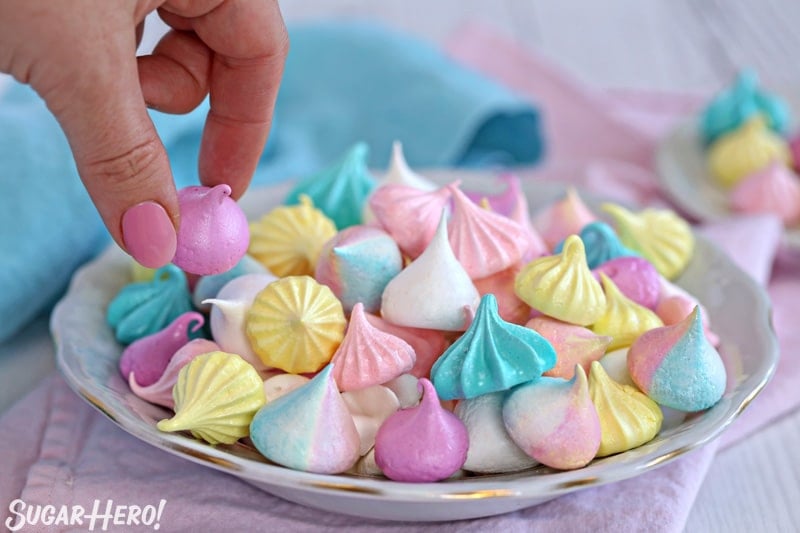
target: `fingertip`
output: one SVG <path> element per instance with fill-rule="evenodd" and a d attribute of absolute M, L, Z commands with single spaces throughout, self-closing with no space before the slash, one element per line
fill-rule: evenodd
<path fill-rule="evenodd" d="M 157 202 L 149 200 L 130 206 L 123 214 L 121 222 L 122 239 L 126 251 L 140 264 L 148 268 L 160 268 L 171 262 L 176 253 L 177 245 L 177 232 L 172 218 L 165 208 Z"/>

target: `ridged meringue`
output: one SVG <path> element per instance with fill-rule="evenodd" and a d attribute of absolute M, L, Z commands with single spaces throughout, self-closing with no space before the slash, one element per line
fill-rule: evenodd
<path fill-rule="evenodd" d="M 327 285 L 340 300 L 346 313 L 350 313 L 356 303 L 361 302 L 367 311 L 372 312 L 379 310 L 383 291 L 388 282 L 402 270 L 403 258 L 395 241 L 383 230 L 357 224 L 340 232 L 325 244 L 320 254 L 315 273 L 315 279 L 322 284 Z"/>
<path fill-rule="evenodd" d="M 706 409 L 717 403 L 724 393 L 726 384 L 726 371 L 720 355 L 704 336 L 699 306 L 691 314 L 678 324 L 654 329 L 642 335 L 633 343 L 628 354 L 628 369 L 632 379 L 640 389 L 659 404 L 682 411 L 693 412 Z"/>
<path fill-rule="evenodd" d="M 400 404 L 396 395 L 389 389 L 379 385 L 375 385 L 363 389 L 343 392 L 342 397 L 352 417 L 360 439 L 359 455 L 364 456 L 374 447 L 377 431 L 387 418 L 400 409 Z"/>
<path fill-rule="evenodd" d="M 626 297 L 639 304 L 652 310 L 658 305 L 661 289 L 661 276 L 653 265 L 645 259 L 640 257 L 619 257 L 606 262 L 595 268 L 593 272 L 598 279 L 601 272 L 610 278 L 619 289 Z"/>
<path fill-rule="evenodd" d="M 514 442 L 526 453 L 541 463 L 552 468 L 565 470 L 583 467 L 595 457 L 601 441 L 601 429 L 598 414 L 590 398 L 587 379 L 583 368 L 577 365 L 574 378 L 570 381 L 559 378 L 545 377 L 538 381 L 523 385 L 510 392 L 503 405 L 503 419 L 505 427 Z"/>
<path fill-rule="evenodd" d="M 771 213 L 779 216 L 785 226 L 790 226 L 800 223 L 800 178 L 791 170 L 782 163 L 774 162 L 766 167 L 746 177 L 736 185 L 730 194 L 730 204 L 734 211 L 746 213 Z"/>
<path fill-rule="evenodd" d="M 738 184 L 742 179 L 775 161 L 791 165 L 791 154 L 785 141 L 779 136 L 768 129 L 762 116 L 755 115 L 738 129 L 721 137 L 712 144 L 708 152 L 708 165 L 710 173 L 722 187 L 729 188 Z"/>
<path fill-rule="evenodd" d="M 470 398 L 494 392 L 506 390 L 518 384 L 539 379 L 543 373 L 556 364 L 556 353 L 551 343 L 532 329 L 503 321 L 498 315 L 497 302 L 492 294 L 487 294 L 482 299 L 472 323 L 465 333 L 454 342 L 435 363 L 431 371 L 431 379 L 437 389 L 437 393 L 443 400 Z"/>
<path fill-rule="evenodd" d="M 409 371 L 414 365 L 416 357 L 413 349 L 407 342 L 396 336 L 386 333 L 371 325 L 366 319 L 363 304 L 357 303 L 353 309 L 344 338 L 331 359 L 334 366 L 333 375 L 341 391 L 350 391 L 362 389 L 387 382 Z"/>
<path fill-rule="evenodd" d="M 224 286 L 233 279 L 248 274 L 266 274 L 270 272 L 259 262 L 250 256 L 246 254 L 233 268 L 224 273 L 206 276 L 201 277 L 197 282 L 192 293 L 192 300 L 195 308 L 203 312 L 209 312 L 211 308 L 211 304 L 203 304 L 204 300 L 216 297 L 220 290 Z"/>
<path fill-rule="evenodd" d="M 592 329 L 596 334 L 613 337 L 607 349 L 611 351 L 628 346 L 641 334 L 651 329 L 663 326 L 661 319 L 651 310 L 628 299 L 605 274 L 601 273 L 600 275 L 607 302 L 606 312 L 592 325 Z"/>
<path fill-rule="evenodd" d="M 283 466 L 303 471 L 324 474 L 333 474 L 346 471 L 354 465 L 359 457 L 360 438 L 354 422 L 332 376 L 332 366 L 328 365 L 306 384 L 265 405 L 255 416 L 250 427 L 251 439 L 256 449 L 268 459 Z"/>
<path fill-rule="evenodd" d="M 276 207 L 260 219 L 250 224 L 251 240 L 248 252 L 271 272 L 280 277 L 295 275 L 313 275 L 319 255 L 325 243 L 336 234 L 336 227 L 332 221 L 316 208 L 308 197 L 301 196 L 299 205 Z"/>
<path fill-rule="evenodd" d="M 578 234 L 585 225 L 597 220 L 596 216 L 583 202 L 575 188 L 569 187 L 566 192 L 564 198 L 551 204 L 539 213 L 533 220 L 533 224 L 549 248 L 553 249 L 557 244 L 573 234 Z"/>
<path fill-rule="evenodd" d="M 449 343 L 444 332 L 431 329 L 406 327 L 393 324 L 380 317 L 367 313 L 365 317 L 369 323 L 378 329 L 402 339 L 411 345 L 416 355 L 416 360 L 413 367 L 408 373 L 416 377 L 429 377 L 430 370 L 435 361 L 445 350 Z"/>
<path fill-rule="evenodd" d="M 381 314 L 385 320 L 397 325 L 451 331 L 462 331 L 466 329 L 468 316 L 479 300 L 479 295 L 469 276 L 453 254 L 447 236 L 445 215 L 441 212 L 441 218 L 437 231 L 425 252 L 416 259 L 387 284 L 382 295 Z"/>
<path fill-rule="evenodd" d="M 603 356 L 612 339 L 608 336 L 598 335 L 587 328 L 564 322 L 545 316 L 531 318 L 525 326 L 535 331 L 550 342 L 556 353 L 557 360 L 555 365 L 542 375 L 567 379 L 573 379 L 576 364 L 582 366 L 587 373 L 592 363 Z"/>
<path fill-rule="evenodd" d="M 505 321 L 521 325 L 527 321 L 530 314 L 530 307 L 518 297 L 514 291 L 516 277 L 523 265 L 519 264 L 485 278 L 473 280 L 475 286 L 481 296 L 488 294 L 493 294 L 497 300 L 500 315 Z"/>
<path fill-rule="evenodd" d="M 528 249 L 525 230 L 520 224 L 499 214 L 482 208 L 475 204 L 455 185 L 451 183 L 450 188 L 453 200 L 453 211 L 448 224 L 448 234 L 452 250 L 458 260 L 472 279 L 477 279 L 486 277 L 511 267 L 519 262 Z"/>
<path fill-rule="evenodd" d="M 443 210 L 449 209 L 451 197 L 451 187 L 445 186 L 433 191 L 425 191 L 406 185 L 389 184 L 376 189 L 369 201 L 378 222 L 395 240 L 403 253 L 414 260 L 424 252 L 435 235 Z"/>
<path fill-rule="evenodd" d="M 652 263 L 659 273 L 669 279 L 675 279 L 685 268 L 691 259 L 694 249 L 694 236 L 688 223 L 671 210 L 650 208 L 634 213 L 617 204 L 607 203 L 601 207 L 614 218 L 617 232 L 624 245 L 633 250 Z"/>
<path fill-rule="evenodd" d="M 634 387 L 619 384 L 609 377 L 599 362 L 593 362 L 589 378 L 589 393 L 599 416 L 601 431 L 601 441 L 596 457 L 603 457 L 633 449 L 653 439 L 660 430 L 663 420 L 662 412 L 656 403 Z"/>
<path fill-rule="evenodd" d="M 157 425 L 159 430 L 169 432 L 188 430 L 197 438 L 212 444 L 231 444 L 249 435 L 250 422 L 255 414 L 265 403 L 262 380 L 253 367 L 237 355 L 218 351 L 197 356 L 181 370 L 173 392 L 176 413 L 172 418 L 161 420 Z"/>
<path fill-rule="evenodd" d="M 249 230 L 246 216 L 237 203 L 230 197 L 232 190 L 228 184 L 221 184 L 213 187 L 195 186 L 186 187 L 178 191 L 178 200 L 181 216 L 180 225 L 177 234 L 177 246 L 173 263 L 187 272 L 200 275 L 210 275 L 225 272 L 233 268 L 247 252 L 249 241 Z"/>
<path fill-rule="evenodd" d="M 415 482 L 431 482 L 445 479 L 459 470 L 466 460 L 468 447 L 468 436 L 466 427 L 455 415 L 441 407 L 434 386 L 425 378 L 418 383 L 423 392 L 421 401 L 418 406 L 398 411 L 387 418 L 378 431 L 375 444 L 375 459 L 378 466 L 388 478 L 396 481 Z"/>
<path fill-rule="evenodd" d="M 461 401 L 457 404 L 454 413 L 466 426 L 469 439 L 467 458 L 463 466 L 465 470 L 478 473 L 499 473 L 514 472 L 533 467 L 538 463 L 518 447 L 508 434 L 503 423 L 502 409 L 505 392 L 496 392 Z"/>
<path fill-rule="evenodd" d="M 533 308 L 547 315 L 569 323 L 586 326 L 592 324 L 605 312 L 606 298 L 600 285 L 593 276 L 587 265 L 583 243 L 577 235 L 572 235 L 566 239 L 561 253 L 536 259 L 524 267 L 517 277 L 515 283 L 515 292 L 525 302 Z"/>
<path fill-rule="evenodd" d="M 298 204 L 304 195 L 309 197 L 313 202 L 340 230 L 361 223 L 361 212 L 367 198 L 376 186 L 376 181 L 367 168 L 368 146 L 362 141 L 352 146 L 341 159 L 329 167 L 302 180 L 290 191 L 285 200 L 286 205 Z"/>
<path fill-rule="evenodd" d="M 578 234 L 584 245 L 586 256 L 587 264 L 590 269 L 596 268 L 604 263 L 617 258 L 633 256 L 637 256 L 637 253 L 625 247 L 620 241 L 615 231 L 609 225 L 602 221 L 594 221 L 585 225 Z M 563 242 L 560 242 L 554 249 L 553 253 L 560 253 L 563 247 Z"/>
<path fill-rule="evenodd" d="M 143 386 L 148 386 L 158 381 L 174 354 L 190 340 L 190 334 L 198 332 L 202 328 L 205 321 L 203 315 L 195 312 L 187 312 L 178 317 L 162 330 L 153 334 L 138 339 L 127 347 L 122 353 L 119 364 L 120 372 L 127 381 L 132 373 L 136 373 L 138 383 Z"/>
<path fill-rule="evenodd" d="M 266 366 L 278 368 L 290 373 L 300 373 L 315 372 L 328 363 L 343 339 L 346 322 L 341 304 L 329 288 L 306 276 L 290 276 L 271 283 L 257 295 L 246 317 L 245 332 L 254 351 Z"/>
<path fill-rule="evenodd" d="M 117 341 L 123 344 L 129 344 L 138 339 L 159 331 L 182 314 L 192 310 L 191 299 L 185 274 L 177 266 L 169 264 L 157 270 L 151 281 L 127 284 L 109 304 L 106 314 L 107 323 L 114 329 Z"/>

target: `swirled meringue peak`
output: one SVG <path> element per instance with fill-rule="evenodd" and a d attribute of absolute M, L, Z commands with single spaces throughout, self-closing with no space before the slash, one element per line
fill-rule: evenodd
<path fill-rule="evenodd" d="M 379 228 L 357 225 L 343 230 L 325 244 L 320 254 L 315 273 L 315 279 L 322 284 L 327 285 L 340 300 L 346 313 L 350 313 L 356 303 L 361 302 L 367 311 L 372 312 L 379 310 L 383 291 L 388 282 L 402 270 L 403 262 L 402 256 L 396 243 L 388 234 Z"/>
<path fill-rule="evenodd" d="M 296 275 L 313 275 L 319 255 L 325 243 L 336 234 L 336 227 L 333 222 L 314 206 L 309 197 L 301 195 L 299 205 L 276 207 L 250 226 L 251 238 L 249 253 L 274 274 L 280 277 Z"/>
<path fill-rule="evenodd" d="M 251 346 L 264 365 L 281 369 L 290 373 L 304 373 L 315 372 L 328 363 L 343 339 L 346 322 L 341 304 L 329 288 L 306 276 L 290 276 L 273 282 L 257 294 L 246 316 L 245 331 Z"/>
<path fill-rule="evenodd" d="M 774 162 L 742 180 L 730 193 L 730 204 L 735 211 L 746 213 L 771 213 L 777 215 L 787 227 L 800 223 L 800 178 L 791 170 L 783 164 L 778 162 Z"/>
<path fill-rule="evenodd" d="M 578 234 L 585 225 L 596 220 L 596 216 L 583 202 L 575 188 L 569 186 L 564 198 L 551 204 L 537 215 L 533 220 L 533 224 L 547 245 L 551 249 L 570 235 Z"/>
<path fill-rule="evenodd" d="M 332 365 L 328 365 L 308 383 L 266 404 L 253 418 L 250 428 L 251 439 L 254 445 L 267 459 L 287 467 L 303 471 L 324 474 L 332 474 L 344 472 L 355 464 L 359 457 L 360 438 L 356 426 L 344 400 L 338 390 L 332 375 Z"/>
<path fill-rule="evenodd" d="M 388 417 L 400 409 L 400 403 L 394 392 L 386 387 L 377 385 L 366 388 L 342 393 L 342 397 L 353 419 L 360 438 L 359 456 L 365 456 L 375 444 L 375 437 L 379 428 Z"/>
<path fill-rule="evenodd" d="M 120 372 L 127 381 L 132 373 L 136 374 L 138 384 L 142 386 L 148 386 L 158 381 L 174 354 L 190 340 L 190 333 L 195 333 L 201 330 L 205 321 L 203 315 L 195 312 L 186 312 L 175 319 L 165 329 L 137 340 L 128 346 L 122 353 L 119 364 Z"/>
<path fill-rule="evenodd" d="M 589 393 L 600 419 L 601 435 L 600 446 L 596 454 L 599 458 L 633 449 L 653 439 L 661 429 L 663 418 L 662 411 L 656 403 L 634 387 L 620 384 L 611 379 L 599 362 L 593 362 L 589 376 Z"/>
<path fill-rule="evenodd" d="M 197 356 L 180 370 L 178 380 L 173 390 L 175 414 L 171 419 L 160 420 L 157 425 L 159 430 L 168 432 L 188 430 L 197 438 L 212 444 L 230 444 L 248 435 L 251 421 L 254 415 L 265 403 L 262 380 L 254 368 L 237 355 L 218 351 Z"/>
<path fill-rule="evenodd" d="M 540 380 L 519 386 L 510 392 L 504 403 L 502 413 L 505 427 L 514 442 L 526 453 L 541 463 L 552 468 L 565 470 L 583 467 L 595 457 L 601 441 L 601 429 L 598 414 L 590 398 L 586 375 L 581 365 L 576 365 L 574 378 L 569 381 L 559 378 L 544 377 Z"/>
<path fill-rule="evenodd" d="M 368 145 L 359 141 L 342 158 L 331 166 L 302 180 L 290 191 L 285 200 L 286 205 L 298 204 L 303 196 L 308 196 L 313 202 L 340 230 L 361 223 L 361 212 L 367 198 L 376 186 L 376 181 L 367 168 Z"/>
<path fill-rule="evenodd" d="M 151 281 L 127 284 L 109 304 L 106 314 L 107 323 L 114 329 L 117 341 L 123 344 L 129 344 L 138 339 L 160 331 L 179 316 L 192 310 L 191 299 L 185 274 L 176 266 L 171 264 L 158 269 Z"/>
<path fill-rule="evenodd" d="M 593 272 L 598 280 L 601 272 L 610 278 L 625 296 L 638 304 L 648 308 L 654 311 L 658 304 L 661 290 L 661 276 L 653 265 L 644 258 L 631 256 L 629 257 L 620 257 L 608 261 L 595 268 Z"/>
<path fill-rule="evenodd" d="M 601 358 L 605 353 L 612 339 L 608 336 L 598 335 L 587 328 L 567 323 L 545 316 L 533 317 L 525 326 L 537 332 L 550 342 L 556 352 L 557 360 L 554 367 L 546 371 L 543 375 L 553 377 L 559 377 L 570 380 L 574 375 L 575 365 L 581 365 L 586 372 L 590 367 L 591 363 Z"/>
<path fill-rule="evenodd" d="M 406 342 L 400 338 L 382 331 L 369 323 L 365 316 L 363 304 L 357 303 L 354 308 L 343 340 L 334 354 L 331 361 L 334 365 L 333 375 L 341 391 L 350 391 L 362 389 L 387 382 L 411 370 L 416 358 L 413 348 Z"/>
<path fill-rule="evenodd" d="M 366 320 L 373 326 L 380 330 L 404 340 L 412 347 L 416 355 L 416 360 L 413 367 L 408 373 L 418 378 L 423 377 L 429 377 L 431 367 L 447 347 L 449 343 L 445 333 L 438 330 L 399 326 L 391 323 L 375 315 L 365 313 Z"/>
<path fill-rule="evenodd" d="M 737 185 L 742 179 L 775 161 L 788 165 L 791 164 L 791 155 L 786 141 L 768 129 L 762 116 L 755 115 L 738 129 L 721 137 L 712 144 L 708 152 L 708 166 L 710 172 L 720 186 L 727 188 Z"/>
<path fill-rule="evenodd" d="M 196 357 L 203 354 L 220 351 L 220 347 L 215 342 L 204 339 L 194 339 L 178 349 L 170 359 L 166 367 L 158 380 L 148 386 L 142 386 L 138 384 L 135 372 L 131 372 L 128 378 L 129 386 L 135 395 L 149 402 L 174 409 L 173 389 L 178 379 L 180 370 Z"/>
<path fill-rule="evenodd" d="M 482 299 L 472 323 L 465 333 L 452 344 L 436 362 L 431 371 L 431 379 L 435 386 L 439 397 L 445 400 L 471 398 L 494 392 L 507 390 L 516 385 L 538 379 L 556 363 L 556 352 L 550 342 L 532 329 L 506 322 L 499 317 L 496 299 L 488 293 Z"/>
<path fill-rule="evenodd" d="M 651 329 L 663 326 L 661 319 L 651 310 L 634 302 L 625 296 L 605 274 L 601 273 L 600 275 L 607 302 L 606 312 L 591 327 L 596 334 L 611 336 L 612 340 L 607 349 L 611 351 L 628 346 L 641 334 Z"/>
<path fill-rule="evenodd" d="M 536 461 L 519 448 L 508 434 L 503 423 L 502 408 L 505 392 L 496 392 L 458 402 L 454 412 L 466 426 L 469 438 L 469 447 L 466 460 L 463 467 L 467 471 L 479 473 L 500 473 L 520 471 L 535 466 Z"/>
<path fill-rule="evenodd" d="M 219 274 L 200 277 L 192 293 L 192 300 L 195 308 L 203 312 L 209 312 L 212 305 L 203 303 L 204 300 L 216 297 L 222 287 L 235 278 L 248 274 L 265 274 L 269 272 L 262 264 L 250 256 L 246 254 L 233 268 L 226 272 Z"/>
<path fill-rule="evenodd" d="M 435 235 L 423 254 L 416 259 L 387 284 L 382 295 L 381 315 L 386 320 L 396 325 L 450 331 L 463 331 L 467 325 L 467 319 L 471 313 L 467 311 L 475 307 L 480 297 L 469 276 L 454 255 L 447 237 L 446 218 L 442 211 L 439 225 Z"/>
<path fill-rule="evenodd" d="M 580 231 L 579 236 L 584 244 L 588 268 L 593 269 L 608 261 L 616 258 L 632 256 L 638 256 L 637 253 L 625 247 L 620 241 L 615 231 L 607 223 L 600 221 L 596 221 L 586 224 Z M 560 253 L 563 247 L 563 241 L 556 245 L 554 249 L 554 253 Z"/>
<path fill-rule="evenodd" d="M 396 481 L 413 482 L 430 482 L 442 480 L 457 472 L 466 460 L 468 448 L 468 432 L 462 421 L 452 413 L 442 408 L 433 385 L 425 378 L 419 380 L 419 386 L 423 392 L 420 404 L 411 408 L 400 410 L 388 417 L 378 431 L 375 443 L 375 459 L 378 466 L 388 478 Z"/>
<path fill-rule="evenodd" d="M 472 279 L 483 278 L 504 270 L 518 263 L 527 251 L 526 232 L 520 224 L 504 216 L 482 208 L 472 202 L 454 183 L 449 186 L 453 200 L 453 210 L 448 226 L 449 240 L 454 254 Z"/>
<path fill-rule="evenodd" d="M 245 274 L 231 280 L 219 291 L 216 298 L 208 299 L 203 302 L 212 306 L 209 322 L 213 339 L 219 344 L 223 351 L 239 355 L 253 366 L 260 372 L 266 370 L 265 365 L 253 350 L 245 332 L 245 326 L 247 314 L 257 294 L 276 279 L 272 274 Z"/>
<path fill-rule="evenodd" d="M 658 272 L 669 279 L 675 279 L 685 268 L 691 259 L 694 249 L 694 236 L 688 223 L 674 212 L 670 210 L 649 208 L 637 213 L 632 212 L 617 204 L 607 203 L 601 207 L 614 218 L 617 232 L 623 244 L 652 263 Z"/>
<path fill-rule="evenodd" d="M 515 292 L 526 303 L 542 313 L 566 322 L 586 326 L 591 325 L 605 312 L 606 298 L 601 287 L 587 266 L 583 241 L 576 235 L 571 235 L 566 239 L 561 253 L 536 259 L 524 267 L 516 277 Z"/>
<path fill-rule="evenodd" d="M 628 354 L 628 368 L 631 378 L 642 391 L 659 404 L 682 411 L 693 412 L 706 409 L 714 405 L 723 395 L 726 384 L 726 371 L 720 355 L 705 337 L 699 307 L 695 307 L 692 313 L 679 323 L 654 329 L 640 336 L 632 345 Z"/>
<path fill-rule="evenodd" d="M 393 237 L 404 254 L 414 259 L 421 255 L 433 239 L 444 209 L 448 211 L 452 193 L 449 185 L 433 191 L 424 191 L 408 185 L 390 184 L 382 186 L 375 191 L 370 199 L 370 205 L 381 227 Z"/>
<path fill-rule="evenodd" d="M 178 200 L 181 216 L 181 221 L 177 235 L 177 246 L 173 263 L 187 272 L 200 275 L 210 275 L 225 272 L 233 268 L 247 252 L 249 241 L 249 232 L 247 219 L 241 208 L 230 196 L 232 191 L 228 184 L 221 184 L 213 187 L 195 186 L 186 187 L 178 191 Z"/>

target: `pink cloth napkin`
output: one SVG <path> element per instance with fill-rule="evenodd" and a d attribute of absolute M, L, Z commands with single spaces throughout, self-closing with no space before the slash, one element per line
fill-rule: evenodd
<path fill-rule="evenodd" d="M 0 419 L 0 431 L 15 438 L 0 440 L 3 473 L 0 477 L 0 503 L 20 498 L 31 504 L 81 505 L 90 510 L 94 500 L 110 498 L 123 505 L 157 505 L 160 499 L 168 500 L 159 520 L 161 531 L 238 530 L 312 531 L 331 530 L 364 531 L 570 531 L 590 529 L 601 531 L 681 531 L 720 441 L 714 442 L 654 471 L 625 481 L 571 494 L 538 506 L 502 516 L 443 524 L 417 524 L 378 522 L 318 511 L 283 501 L 231 477 L 160 452 L 124 433 L 72 393 L 59 376 L 50 378 Z M 651 158 L 658 139 L 678 118 L 696 110 L 701 100 L 690 95 L 655 95 L 647 93 L 605 93 L 589 89 L 530 52 L 480 26 L 468 26 L 455 33 L 447 48 L 453 57 L 496 78 L 534 99 L 544 109 L 551 156 L 540 178 L 569 180 L 619 199 L 643 203 L 665 203 L 652 172 Z M 754 217 L 717 224 L 701 229 L 730 253 L 736 262 L 767 287 L 774 300 L 774 321 L 784 355 L 776 377 L 721 441 L 726 446 L 800 404 L 800 393 L 794 383 L 800 376 L 800 332 L 794 331 L 789 319 L 800 314 L 800 275 L 788 265 L 772 266 L 779 230 L 774 218 Z M 0 514 L 4 524 L 7 507 Z"/>

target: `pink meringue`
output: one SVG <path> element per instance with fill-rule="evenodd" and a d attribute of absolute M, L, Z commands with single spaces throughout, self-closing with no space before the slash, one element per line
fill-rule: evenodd
<path fill-rule="evenodd" d="M 644 258 L 628 256 L 615 258 L 604 263 L 597 267 L 592 271 L 598 281 L 600 280 L 600 273 L 603 273 L 611 279 L 623 295 L 638 304 L 653 310 L 658 303 L 661 290 L 661 276 L 652 264 Z"/>
<path fill-rule="evenodd" d="M 416 361 L 409 373 L 417 378 L 424 377 L 429 377 L 431 367 L 439 356 L 445 351 L 449 343 L 444 333 L 438 330 L 399 326 L 386 321 L 382 318 L 365 312 L 365 317 L 370 324 L 380 330 L 404 340 L 412 347 L 416 355 Z"/>
<path fill-rule="evenodd" d="M 791 226 L 800 222 L 800 178 L 790 169 L 781 162 L 775 162 L 765 168 L 757 171 L 744 179 L 731 191 L 730 200 L 733 209 L 740 212 L 753 214 L 760 213 L 772 213 L 778 215 L 786 226 Z"/>
<path fill-rule="evenodd" d="M 610 336 L 598 335 L 587 328 L 560 321 L 549 317 L 544 316 L 534 318 L 527 322 L 526 327 L 535 330 L 552 344 L 556 352 L 557 358 L 555 366 L 542 374 L 545 376 L 558 377 L 565 379 L 573 379 L 576 365 L 580 365 L 588 375 L 593 361 L 599 360 L 604 354 L 612 339 Z"/>
<path fill-rule="evenodd" d="M 676 323 L 689 315 L 695 306 L 699 307 L 704 330 L 707 338 L 716 347 L 719 343 L 719 337 L 711 329 L 706 308 L 692 295 L 680 287 L 667 280 L 666 278 L 661 277 L 660 283 L 661 287 L 659 302 L 655 309 L 656 314 L 661 318 L 665 325 L 671 325 Z"/>
<path fill-rule="evenodd" d="M 534 226 L 539 232 L 544 241 L 551 250 L 560 242 L 570 235 L 579 234 L 583 226 L 598 219 L 593 212 L 586 206 L 573 187 L 569 187 L 564 198 L 550 205 L 536 216 L 533 222 Z"/>
<path fill-rule="evenodd" d="M 520 299 L 514 291 L 516 277 L 524 265 L 520 263 L 507 269 L 484 278 L 472 280 L 481 297 L 490 293 L 496 296 L 500 315 L 505 321 L 520 325 L 524 324 L 528 320 L 531 310 L 530 306 Z"/>

